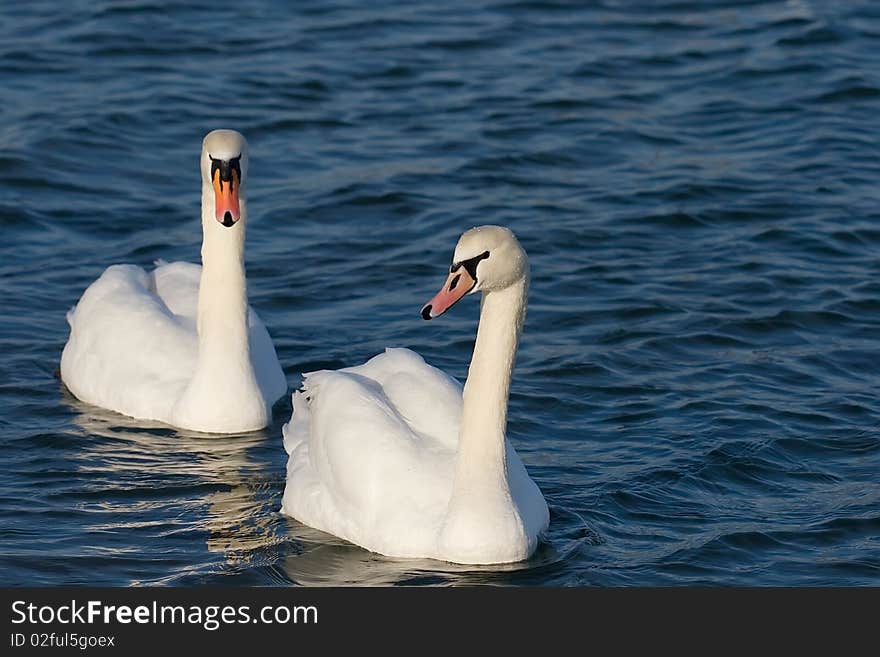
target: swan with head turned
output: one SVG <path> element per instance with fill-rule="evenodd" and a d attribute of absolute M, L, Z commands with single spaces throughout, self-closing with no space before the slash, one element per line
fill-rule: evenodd
<path fill-rule="evenodd" d="M 287 391 L 286 381 L 266 328 L 248 304 L 244 259 L 245 230 L 247 223 L 246 189 L 248 162 L 247 143 L 242 135 L 232 130 L 214 130 L 204 138 L 200 162 L 202 181 L 202 266 L 183 262 L 159 263 L 150 273 L 136 265 L 113 265 L 88 287 L 75 307 L 68 312 L 70 335 L 61 358 L 61 379 L 78 399 L 139 419 L 156 420 L 184 429 L 213 433 L 240 433 L 264 428 L 270 421 L 272 404 Z"/>
<path fill-rule="evenodd" d="M 306 524 L 381 554 L 395 557 L 428 558 L 468 564 L 510 563 L 530 557 L 550 520 L 546 501 L 505 436 L 510 381 L 525 311 L 529 280 L 528 257 L 511 231 L 499 226 L 483 226 L 466 231 L 457 244 L 447 280 L 439 292 L 421 311 L 425 320 L 441 315 L 468 293 L 482 292 L 481 313 L 474 350 L 464 387 L 408 349 L 389 349 L 358 367 L 305 374 L 302 391 L 293 393 L 293 416 L 283 429 L 285 449 L 289 454 L 282 512 Z"/>

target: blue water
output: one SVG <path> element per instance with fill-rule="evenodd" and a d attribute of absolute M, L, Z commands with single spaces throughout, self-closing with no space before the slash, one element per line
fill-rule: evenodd
<path fill-rule="evenodd" d="M 239 3 L 83 0 L 0 4 L 0 584 L 225 584 L 832 585 L 880 585 L 880 9 L 875 2 L 508 1 Z M 200 244 L 198 156 L 202 135 L 217 126 L 240 129 L 252 145 L 247 260 L 250 300 L 268 326 L 292 389 L 304 371 L 358 364 L 388 346 L 406 346 L 463 380 L 475 332 L 478 303 L 468 299 L 436 322 L 422 322 L 417 311 L 442 283 L 458 233 L 475 224 L 510 225 L 531 256 L 530 306 L 512 388 L 509 436 L 553 509 L 549 535 L 530 562 L 484 569 L 378 557 L 279 515 L 285 464 L 280 428 L 290 415 L 289 398 L 278 403 L 270 428 L 244 437 L 204 437 L 132 420 L 79 403 L 63 387 L 56 372 L 68 329 L 64 314 L 106 266 L 123 261 L 148 266 L 156 259 L 198 261 Z"/>

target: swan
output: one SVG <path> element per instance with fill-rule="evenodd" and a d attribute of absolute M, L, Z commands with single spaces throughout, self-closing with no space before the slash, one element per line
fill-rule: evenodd
<path fill-rule="evenodd" d="M 185 262 L 157 262 L 153 272 L 131 264 L 111 265 L 88 288 L 67 315 L 71 333 L 61 356 L 60 377 L 72 394 L 82 401 L 140 419 L 160 421 L 180 428 L 209 433 L 240 433 L 264 428 L 270 420 L 272 404 L 287 392 L 286 380 L 268 332 L 256 314 L 248 305 L 243 254 L 247 216 L 245 196 L 248 164 L 247 143 L 242 135 L 232 130 L 213 130 L 203 140 L 200 164 L 202 181 L 202 266 Z"/>
<path fill-rule="evenodd" d="M 527 255 L 510 229 L 484 225 L 465 232 L 459 239 L 446 283 L 420 313 L 426 321 L 441 315 L 464 296 L 482 290 L 481 315 L 465 388 L 454 379 L 430 365 L 410 349 L 390 348 L 360 366 L 305 374 L 302 389 L 293 393 L 293 415 L 282 431 L 288 461 L 281 513 L 370 550 L 392 557 L 427 558 L 466 564 L 488 564 L 520 561 L 532 555 L 550 520 L 546 501 L 505 436 L 509 386 L 524 315 L 529 281 Z"/>

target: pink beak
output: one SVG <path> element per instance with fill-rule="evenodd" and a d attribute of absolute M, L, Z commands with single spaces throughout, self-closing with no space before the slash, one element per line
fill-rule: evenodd
<path fill-rule="evenodd" d="M 238 172 L 233 170 L 230 181 L 221 181 L 219 168 L 215 173 L 213 182 L 215 193 L 215 216 L 218 222 L 227 227 L 231 226 L 240 219 L 239 187 L 240 183 Z"/>
<path fill-rule="evenodd" d="M 477 284 L 464 267 L 459 267 L 455 272 L 451 272 L 440 291 L 422 308 L 421 315 L 426 321 L 443 314 L 464 296 Z"/>

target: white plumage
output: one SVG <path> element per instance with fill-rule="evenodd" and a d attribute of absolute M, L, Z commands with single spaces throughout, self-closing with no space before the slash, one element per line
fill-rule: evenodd
<path fill-rule="evenodd" d="M 311 526 L 346 539 L 370 550 L 394 557 L 424 557 L 463 563 L 499 563 L 522 560 L 532 553 L 549 520 L 547 504 L 504 434 L 509 380 L 524 308 L 528 274 L 525 256 L 511 232 L 493 226 L 466 232 L 456 250 L 456 263 L 491 249 L 493 254 L 475 267 L 474 287 L 451 292 L 458 295 L 440 313 L 469 291 L 486 290 L 475 352 L 466 388 L 407 349 L 389 349 L 362 365 L 341 370 L 306 373 L 302 391 L 293 393 L 293 415 L 283 429 L 285 448 L 289 455 L 282 511 Z M 497 275 L 514 266 L 512 283 Z M 450 295 L 449 281 L 437 298 Z M 492 289 L 495 280 L 504 282 L 501 288 Z"/>

